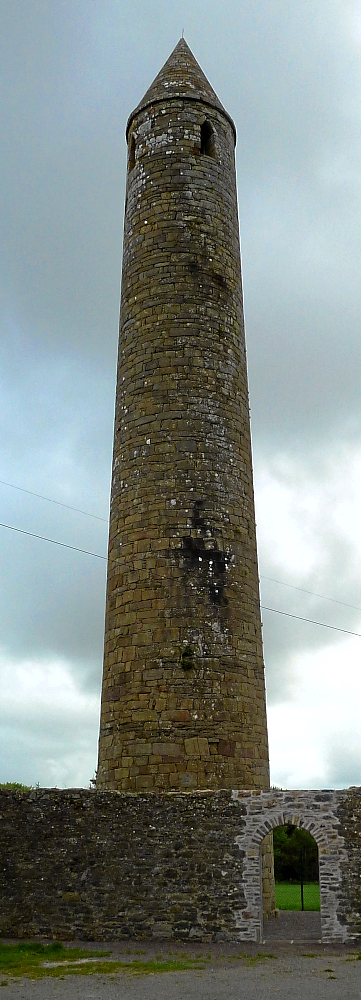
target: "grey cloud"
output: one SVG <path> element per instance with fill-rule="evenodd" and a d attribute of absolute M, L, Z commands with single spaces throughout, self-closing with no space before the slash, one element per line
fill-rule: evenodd
<path fill-rule="evenodd" d="M 10 724 L 2 723 L 0 730 L 0 756 L 2 761 L 1 781 L 21 780 L 23 784 L 61 787 L 68 786 L 88 785 L 96 767 L 96 756 L 98 721 L 97 713 L 90 721 L 85 712 L 82 717 L 77 717 L 73 724 L 61 725 L 58 719 L 54 721 L 50 732 L 44 733 L 36 725 L 24 727 L 23 721 L 11 720 Z"/>
<path fill-rule="evenodd" d="M 0 450 L 2 479 L 107 518 L 111 453 L 112 405 L 112 379 L 100 375 L 78 357 L 50 358 L 43 355 L 33 358 L 14 357 L 10 350 L 10 343 L 4 343 L 2 353 L 5 403 L 1 420 L 2 429 Z M 2 584 L 6 599 L 1 602 L 0 613 L 1 644 L 10 656 L 63 655 L 78 663 L 78 669 L 87 674 L 89 684 L 100 684 L 106 565 L 103 561 L 1 528 Z M 107 550 L 107 524 L 27 495 L 0 484 L 1 522 L 104 555 Z"/>
<path fill-rule="evenodd" d="M 361 764 L 360 747 L 349 747 L 349 736 L 346 732 L 344 735 L 333 741 L 333 746 L 329 750 L 327 757 L 327 775 L 326 779 L 328 787 L 339 788 L 352 786 L 353 785 L 360 786 L 361 782 Z"/>
<path fill-rule="evenodd" d="M 287 570 L 284 565 L 284 554 L 280 556 L 272 539 L 272 517 L 267 525 L 262 524 L 262 540 L 268 534 L 270 544 L 259 546 L 261 591 L 261 605 L 284 612 L 286 616 L 266 610 L 262 611 L 268 698 L 270 704 L 286 701 L 295 694 L 294 661 L 295 655 L 342 644 L 348 635 L 311 623 L 318 622 L 361 635 L 361 597 L 358 538 L 352 539 L 347 524 L 342 525 L 334 515 L 336 506 L 330 469 L 334 463 L 333 476 L 337 479 L 337 457 L 340 461 L 340 476 L 345 478 L 347 465 L 351 465 L 351 451 L 348 464 L 347 452 L 343 454 L 334 443 L 328 451 L 315 448 L 306 459 L 302 456 L 292 468 L 297 479 L 293 482 L 291 470 L 278 480 L 292 489 L 295 532 L 300 529 L 305 519 L 309 534 L 308 544 L 317 554 L 315 564 L 309 572 L 295 570 L 294 564 Z M 298 495 L 309 488 L 321 500 L 317 514 L 307 516 L 307 509 L 297 508 Z M 266 516 L 264 506 L 258 520 Z M 339 494 L 344 495 L 341 478 Z M 309 623 L 296 619 L 310 619 Z"/>

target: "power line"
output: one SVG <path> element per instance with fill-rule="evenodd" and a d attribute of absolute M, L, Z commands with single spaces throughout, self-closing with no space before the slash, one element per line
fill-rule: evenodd
<path fill-rule="evenodd" d="M 5 481 L 0 480 L 0 484 L 4 485 L 32 496 L 46 500 L 46 501 L 82 514 L 89 517 L 99 520 L 103 522 L 108 523 L 107 519 L 101 517 L 85 511 L 81 509 L 76 508 L 65 503 L 61 502 L 55 500 L 20 487 L 9 483 Z"/>
<path fill-rule="evenodd" d="M 0 526 L 24 535 L 31 537 L 75 551 L 106 561 L 107 557 L 103 555 L 96 553 L 56 540 L 27 531 L 0 522 Z M 291 618 L 309 623 L 343 633 L 361 637 L 361 634 L 302 617 L 298 616 L 265 606 L 261 605 L 261 609 L 270 611 Z"/>
<path fill-rule="evenodd" d="M 32 496 L 43 499 L 46 501 L 103 522 L 107 524 L 109 520 L 94 514 L 53 499 L 10 483 L 6 481 L 0 480 L 0 484 Z M 332 602 L 351 609 L 361 611 L 361 607 L 352 605 L 327 596 L 301 588 L 265 575 L 261 573 L 261 580 L 266 580 L 291 589 Z M 41 536 L 30 533 L 24 532 L 35 537 L 68 547 L 64 544 L 51 539 L 45 539 Z M 76 547 L 68 546 L 74 550 L 83 552 L 87 551 Z M 96 557 L 98 554 L 86 552 Z M 2 525 L 10 528 L 13 526 Z M 19 531 L 22 529 L 17 529 L 11 529 Z M 100 558 L 105 558 L 107 557 L 98 556 Z M 308 619 L 299 619 L 306 621 Z M 326 626 L 331 628 L 333 626 Z"/>
<path fill-rule="evenodd" d="M 348 630 L 343 629 L 336 627 L 323 623 L 298 616 L 275 609 L 260 605 L 262 610 L 266 610 L 285 616 L 298 620 L 310 623 L 326 628 L 348 634 L 356 636 L 361 637 L 361 634 L 352 632 Z"/>
<path fill-rule="evenodd" d="M 56 545 L 92 556 L 106 561 L 107 557 L 90 551 L 86 550 L 52 539 L 21 529 L 0 522 L 0 526 L 37 539 L 43 540 Z"/>
<path fill-rule="evenodd" d="M 313 596 L 333 602 L 343 606 L 348 607 L 352 609 L 361 611 L 361 608 L 329 597 L 325 595 L 321 595 L 315 592 L 312 592 L 305 589 L 297 587 L 288 583 L 271 578 L 262 574 L 261 579 L 270 581 L 278 584 L 307 594 Z"/>

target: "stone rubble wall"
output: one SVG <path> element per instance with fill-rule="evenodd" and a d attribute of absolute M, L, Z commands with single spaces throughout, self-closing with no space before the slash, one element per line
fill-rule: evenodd
<path fill-rule="evenodd" d="M 263 940 L 260 844 L 275 826 L 291 822 L 310 830 L 319 846 L 322 935 L 324 942 L 361 942 L 361 788 L 340 791 L 278 792 L 211 791 L 137 794 L 83 790 L 38 789 L 27 793 L 0 790 L 0 936 L 5 937 L 44 937 L 65 939 L 111 940 L 129 938 L 167 938 L 175 940 Z"/>

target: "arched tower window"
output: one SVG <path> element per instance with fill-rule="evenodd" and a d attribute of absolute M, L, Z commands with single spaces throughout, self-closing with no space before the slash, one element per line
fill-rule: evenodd
<path fill-rule="evenodd" d="M 201 127 L 201 154 L 203 154 L 215 158 L 216 156 L 216 150 L 215 146 L 214 133 L 212 127 L 209 122 L 205 120 Z"/>
<path fill-rule="evenodd" d="M 132 171 L 135 166 L 135 150 L 136 148 L 134 135 L 132 135 L 129 140 L 128 153 L 128 174 Z"/>

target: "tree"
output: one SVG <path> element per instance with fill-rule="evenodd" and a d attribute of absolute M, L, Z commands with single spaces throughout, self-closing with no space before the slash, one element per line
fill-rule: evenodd
<path fill-rule="evenodd" d="M 319 881 L 318 851 L 317 844 L 309 832 L 299 827 L 289 825 L 276 828 L 273 832 L 275 877 L 275 881 L 300 882 L 301 876 L 300 853 L 303 848 L 303 879 L 308 882 L 315 882 Z"/>

